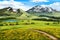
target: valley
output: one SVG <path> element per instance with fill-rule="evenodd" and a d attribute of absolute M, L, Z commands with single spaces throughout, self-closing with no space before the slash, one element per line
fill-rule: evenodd
<path fill-rule="evenodd" d="M 56 39 L 56 40 L 60 40 L 60 12 L 54 9 L 50 8 L 50 7 L 35 6 L 35 7 L 33 7 L 32 9 L 29 9 L 30 10 L 24 11 L 22 9 L 17 9 L 17 10 L 13 11 L 13 8 L 10 7 L 4 8 L 3 9 L 0 9 L 0 40 L 55 40 Z M 49 35 L 51 35 L 49 36 Z M 54 39 L 54 38 L 56 38 Z M 51 36 L 51 37 L 50 37 Z"/>

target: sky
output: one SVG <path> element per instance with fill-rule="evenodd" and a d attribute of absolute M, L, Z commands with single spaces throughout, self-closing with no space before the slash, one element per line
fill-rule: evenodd
<path fill-rule="evenodd" d="M 46 7 L 45 6 L 49 7 L 53 7 L 52 8 L 57 10 L 60 11 L 60 0 L 0 0 L 0 9 L 3 8 L 7 7 L 11 7 L 15 9 L 18 9 L 19 8 L 25 11 L 26 11 L 31 8 L 37 5 L 42 6 Z"/>

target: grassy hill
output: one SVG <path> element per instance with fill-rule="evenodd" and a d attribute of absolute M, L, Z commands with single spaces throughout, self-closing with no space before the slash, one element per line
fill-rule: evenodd
<path fill-rule="evenodd" d="M 29 19 L 38 18 L 38 16 L 32 15 L 26 12 L 21 9 L 20 8 L 20 13 L 16 14 L 20 16 L 17 16 L 18 19 Z"/>
<path fill-rule="evenodd" d="M 14 13 L 13 9 L 12 9 L 9 7 L 1 9 L 0 10 L 1 10 L 0 15 L 0 20 L 1 18 L 5 18 L 9 17 L 14 18 L 12 17 L 19 19 L 28 19 L 37 18 L 37 16 L 32 15 L 26 12 L 21 9 L 18 10 L 18 8 Z M 11 10 L 8 10 L 9 9 Z M 18 12 L 19 12 L 19 13 L 18 14 Z"/>

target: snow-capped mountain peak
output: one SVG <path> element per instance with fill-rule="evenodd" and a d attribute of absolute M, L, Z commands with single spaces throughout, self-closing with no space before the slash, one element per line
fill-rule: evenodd
<path fill-rule="evenodd" d="M 40 6 L 38 5 L 28 10 L 27 12 L 53 12 L 54 10 L 54 9 L 50 7 Z"/>

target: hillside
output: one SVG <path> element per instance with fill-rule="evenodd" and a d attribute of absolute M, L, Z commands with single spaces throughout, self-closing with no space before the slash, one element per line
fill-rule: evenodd
<path fill-rule="evenodd" d="M 21 9 L 18 9 L 14 10 L 13 8 L 9 7 L 1 9 L 0 10 L 0 18 L 4 18 L 7 17 L 5 18 L 10 17 L 12 18 L 13 17 L 19 19 L 50 19 L 54 20 L 57 19 L 57 17 L 60 18 L 60 12 L 57 11 L 50 7 L 44 7 L 40 6 L 36 6 L 32 8 L 27 11 L 26 12 Z M 54 18 L 55 18 L 56 19 L 54 19 Z"/>
<path fill-rule="evenodd" d="M 60 17 L 60 16 L 59 16 L 60 12 L 59 12 L 56 10 L 50 7 L 45 7 L 37 5 L 37 6 L 34 7 L 26 11 L 28 12 L 28 13 L 36 15 L 36 16 L 45 15 L 49 16 L 53 16 Z"/>
<path fill-rule="evenodd" d="M 10 7 L 5 8 L 1 9 L 0 10 L 0 18 L 4 18 L 7 17 L 5 18 L 9 17 L 13 18 L 12 17 L 20 19 L 30 19 L 38 17 L 33 15 L 32 15 L 26 12 L 21 9 L 16 9 L 14 12 L 14 9 Z"/>
<path fill-rule="evenodd" d="M 38 19 L 42 19 L 53 20 L 60 19 L 60 12 L 50 7 L 45 7 L 37 5 L 38 6 L 33 7 L 30 9 L 25 12 L 27 12 L 32 15 L 38 16 L 37 20 Z"/>
<path fill-rule="evenodd" d="M 28 19 L 39 18 L 37 16 L 33 15 L 30 14 L 22 10 L 21 11 L 22 15 L 21 15 L 17 18 L 24 19 Z"/>

